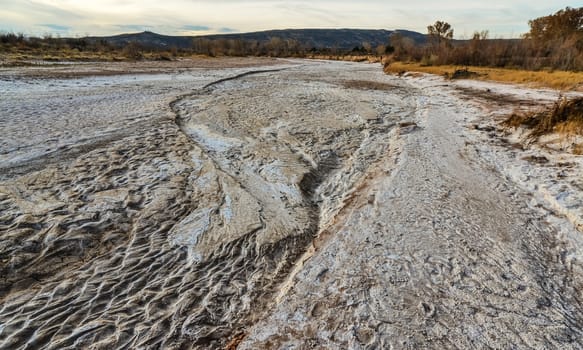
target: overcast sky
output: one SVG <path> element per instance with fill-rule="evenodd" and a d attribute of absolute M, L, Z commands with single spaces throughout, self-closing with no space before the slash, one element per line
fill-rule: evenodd
<path fill-rule="evenodd" d="M 170 35 L 192 35 L 216 33 L 243 32 L 273 29 L 300 28 L 354 28 L 377 29 L 406 29 L 426 33 L 426 26 L 440 19 L 452 24 L 456 38 L 469 38 L 474 31 L 489 30 L 492 37 L 516 37 L 528 31 L 528 20 L 553 13 L 568 6 L 574 6 L 572 1 L 550 0 L 469 0 L 463 1 L 437 0 L 370 0 L 358 1 L 336 0 L 303 0 L 295 1 L 273 0 L 203 0 L 199 1 L 191 0 L 0 0 L 0 31 L 21 32 L 32 35 L 55 34 L 62 36 L 106 35 L 147 30 Z"/>

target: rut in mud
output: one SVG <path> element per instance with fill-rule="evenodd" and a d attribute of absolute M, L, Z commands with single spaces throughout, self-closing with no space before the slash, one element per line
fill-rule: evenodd
<path fill-rule="evenodd" d="M 42 81 L 22 79 L 0 106 L 18 119 L 0 116 L 0 125 L 13 136 L 0 142 L 1 275 L 0 347 L 20 349 L 107 348 L 218 349 L 239 344 L 242 349 L 271 348 L 535 348 L 581 348 L 582 344 L 580 246 L 567 239 L 527 204 L 530 194 L 516 187 L 476 153 L 463 125 L 476 108 L 466 107 L 449 89 L 384 75 L 378 66 L 336 62 L 301 61 L 257 69 L 185 70 L 168 76 Z M 39 94 L 33 101 L 25 91 L 38 83 Z"/>

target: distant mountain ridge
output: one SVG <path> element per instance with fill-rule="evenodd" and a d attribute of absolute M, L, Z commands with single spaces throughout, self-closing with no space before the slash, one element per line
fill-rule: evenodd
<path fill-rule="evenodd" d="M 147 31 L 139 33 L 124 34 L 102 37 L 87 37 L 91 40 L 103 40 L 111 44 L 121 46 L 133 42 L 146 47 L 163 48 L 173 47 L 182 48 L 191 48 L 194 39 L 207 39 L 211 40 L 230 39 L 248 41 L 266 42 L 274 38 L 279 38 L 283 40 L 295 40 L 307 48 L 326 48 L 349 49 L 368 43 L 373 47 L 388 43 L 390 35 L 397 32 L 417 43 L 425 43 L 426 35 L 416 32 L 404 30 L 388 30 L 380 29 L 376 30 L 362 29 L 284 29 L 245 33 L 196 36 L 173 36 L 163 35 Z"/>

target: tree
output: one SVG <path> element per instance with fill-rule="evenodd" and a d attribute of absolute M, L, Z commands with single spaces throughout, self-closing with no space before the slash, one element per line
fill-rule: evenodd
<path fill-rule="evenodd" d="M 274 57 L 280 57 L 285 49 L 284 46 L 284 42 L 280 37 L 274 36 L 276 37 L 271 37 L 267 43 L 266 44 L 268 51 L 268 55 Z"/>
<path fill-rule="evenodd" d="M 364 41 L 366 42 L 362 42 L 362 47 L 365 54 L 369 54 L 372 50 L 372 45 L 368 42 Z"/>
<path fill-rule="evenodd" d="M 406 37 L 402 34 L 398 32 L 393 32 L 389 38 L 390 47 L 394 48 L 393 49 L 393 54 L 396 60 L 400 60 L 405 59 L 405 56 L 414 48 L 415 44 L 411 38 Z"/>
<path fill-rule="evenodd" d="M 535 50 L 534 54 L 537 58 L 540 66 L 551 66 L 558 69 L 568 70 L 577 67 L 581 69 L 583 62 L 583 7 L 579 8 L 573 8 L 568 7 L 551 15 L 542 17 L 529 21 L 530 31 L 524 37 L 530 40 Z"/>
<path fill-rule="evenodd" d="M 427 26 L 428 31 L 428 35 L 431 42 L 439 48 L 444 47 L 442 46 L 448 47 L 450 46 L 450 42 L 453 37 L 453 29 L 449 23 L 440 21 L 436 21 L 434 25 Z"/>
<path fill-rule="evenodd" d="M 376 54 L 379 56 L 381 56 L 387 53 L 391 53 L 388 51 L 391 51 L 392 47 L 388 47 L 387 45 L 379 44 L 375 49 Z"/>
<path fill-rule="evenodd" d="M 555 40 L 564 40 L 574 36 L 579 36 L 583 35 L 583 7 L 579 8 L 573 8 L 567 7 L 563 10 L 561 10 L 551 15 L 538 18 L 529 21 L 530 31 L 526 36 L 527 38 L 532 39 L 538 43 L 546 43 Z"/>
<path fill-rule="evenodd" d="M 487 65 L 488 55 L 489 57 L 488 48 L 488 41 L 489 31 L 485 30 L 479 32 L 474 32 L 473 36 L 469 43 L 468 50 L 467 54 L 469 55 L 469 64 L 479 66 L 483 65 Z"/>
<path fill-rule="evenodd" d="M 203 38 L 194 38 L 192 44 L 192 48 L 195 53 L 205 55 L 212 56 L 212 52 L 211 48 L 213 44 L 212 44 L 211 40 Z"/>
<path fill-rule="evenodd" d="M 123 51 L 124 56 L 130 59 L 137 60 L 142 59 L 143 57 L 143 49 L 141 45 L 139 43 L 132 41 L 125 45 L 122 51 Z"/>

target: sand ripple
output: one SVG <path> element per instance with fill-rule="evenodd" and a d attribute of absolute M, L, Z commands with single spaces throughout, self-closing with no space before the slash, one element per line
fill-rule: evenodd
<path fill-rule="evenodd" d="M 322 218 L 330 220 L 366 167 L 367 161 L 379 156 L 387 146 L 382 135 L 392 128 L 399 113 L 391 114 L 390 101 L 373 103 L 364 90 L 349 90 L 333 82 L 306 82 L 300 74 L 288 91 L 289 80 L 299 72 L 268 72 L 222 81 L 179 98 L 172 105 L 173 112 L 167 107 L 171 91 L 156 83 L 147 90 L 163 95 L 147 106 L 153 110 L 141 117 L 130 111 L 145 97 L 136 92 L 120 105 L 113 101 L 88 104 L 97 110 L 79 109 L 91 93 L 58 92 L 65 95 L 53 114 L 39 119 L 49 127 L 46 133 L 30 129 L 47 148 L 16 148 L 24 129 L 11 128 L 3 166 L 8 171 L 0 185 L 1 272 L 0 345 L 5 348 L 206 348 L 223 346 L 249 324 L 262 317 L 296 261 L 310 245 Z M 63 137 L 77 123 L 70 118 L 87 113 L 80 121 L 90 137 Z M 16 102 L 10 107 L 32 111 L 34 106 Z M 326 212 L 319 210 L 322 200 L 329 204 Z M 35 125 L 33 113 L 23 122 Z M 104 114 L 93 122 L 95 112 Z M 259 92 L 247 90 L 252 84 Z M 59 146 L 50 146 L 53 138 Z"/>

